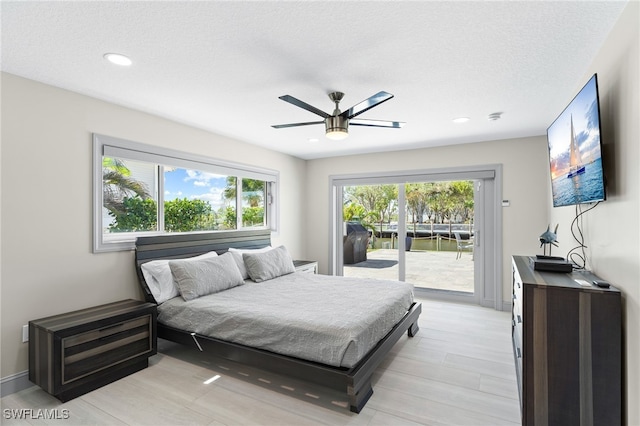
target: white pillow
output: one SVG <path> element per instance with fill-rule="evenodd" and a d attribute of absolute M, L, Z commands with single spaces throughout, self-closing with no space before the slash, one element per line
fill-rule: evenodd
<path fill-rule="evenodd" d="M 243 258 L 243 253 L 261 253 L 269 251 L 274 248 L 270 246 L 265 247 L 257 249 L 245 249 L 229 248 L 228 252 L 232 253 L 234 259 L 243 278 L 244 279 L 248 279 L 249 277 Z"/>
<path fill-rule="evenodd" d="M 287 274 L 295 272 L 293 261 L 285 246 L 280 246 L 270 251 L 259 253 L 244 253 L 243 258 L 249 275 L 252 280 L 256 282 L 263 282 Z"/>
<path fill-rule="evenodd" d="M 235 261 L 230 253 L 226 253 L 216 258 L 207 258 L 189 262 L 185 261 L 169 261 L 169 266 L 175 281 L 182 297 L 187 301 L 206 295 L 215 293 L 244 284 L 244 281 L 238 269 Z"/>
<path fill-rule="evenodd" d="M 157 303 L 160 304 L 176 296 L 180 295 L 178 288 L 172 276 L 171 270 L 168 264 L 170 260 L 158 260 L 147 262 L 141 265 L 143 275 L 148 287 Z M 218 256 L 215 250 L 195 257 L 178 260 L 183 261 L 194 261 L 200 259 L 214 257 Z"/>

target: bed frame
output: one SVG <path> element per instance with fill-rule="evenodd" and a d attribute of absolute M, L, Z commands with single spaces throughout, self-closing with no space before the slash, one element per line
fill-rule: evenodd
<path fill-rule="evenodd" d="M 181 330 L 157 323 L 158 337 L 194 347 L 201 351 L 209 351 L 217 356 L 272 372 L 300 379 L 340 390 L 346 390 L 351 412 L 359 413 L 373 393 L 371 382 L 372 374 L 394 345 L 406 331 L 411 338 L 418 332 L 418 319 L 421 312 L 421 304 L 415 302 L 406 314 L 382 340 L 355 366 L 350 368 L 339 368 L 229 342 Z M 137 238 L 136 245 L 135 260 L 138 277 L 147 301 L 156 303 L 144 279 L 140 265 L 151 260 L 191 257 L 214 250 L 220 255 L 230 248 L 260 248 L 270 245 L 270 230 L 248 230 L 154 236 Z"/>

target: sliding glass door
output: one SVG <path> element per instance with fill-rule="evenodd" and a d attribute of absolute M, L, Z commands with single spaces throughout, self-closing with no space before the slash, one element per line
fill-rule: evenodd
<path fill-rule="evenodd" d="M 345 229 L 343 247 L 343 275 L 349 276 L 399 280 L 404 269 L 404 280 L 413 283 L 417 288 L 474 294 L 473 224 L 474 220 L 474 181 L 446 181 L 442 182 L 421 182 L 402 184 L 356 185 L 343 187 L 343 217 Z M 399 216 L 404 216 L 404 227 L 399 221 Z M 403 195 L 404 202 L 400 204 L 399 197 Z M 404 260 L 400 264 L 400 255 Z M 405 247 L 400 251 L 402 243 Z"/>
<path fill-rule="evenodd" d="M 501 284 L 498 275 L 500 261 L 495 257 L 499 232 L 497 220 L 495 170 L 466 170 L 441 173 L 430 173 L 332 177 L 333 223 L 332 271 L 337 275 L 406 281 L 414 284 L 417 294 L 424 293 L 432 297 L 477 303 L 502 309 Z M 485 242 L 484 233 L 489 228 L 491 235 Z"/>

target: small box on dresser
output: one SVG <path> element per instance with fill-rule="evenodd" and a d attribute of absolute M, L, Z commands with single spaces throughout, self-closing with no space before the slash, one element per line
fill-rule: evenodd
<path fill-rule="evenodd" d="M 513 285 L 512 332 L 514 354 L 522 414 L 523 426 L 620 425 L 622 421 L 622 326 L 621 293 L 614 287 L 600 288 L 590 283 L 598 277 L 588 272 L 561 273 L 536 271 L 531 267 L 529 256 L 512 256 Z"/>
<path fill-rule="evenodd" d="M 108 304 L 31 321 L 29 323 L 29 380 L 43 388 L 47 392 L 64 402 L 72 399 L 147 367 L 149 357 L 157 353 L 156 304 L 132 300 L 124 300 Z"/>

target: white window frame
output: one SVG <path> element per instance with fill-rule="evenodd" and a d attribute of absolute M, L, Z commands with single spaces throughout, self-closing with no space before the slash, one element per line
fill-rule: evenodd
<path fill-rule="evenodd" d="M 148 232 L 115 233 L 106 237 L 103 233 L 103 181 L 102 160 L 104 155 L 120 158 L 124 158 L 158 164 L 165 164 L 185 168 L 211 172 L 223 175 L 234 176 L 238 179 L 239 190 L 237 190 L 236 215 L 239 219 L 237 230 L 250 228 L 242 228 L 241 183 L 243 178 L 261 180 L 267 183 L 265 204 L 266 228 L 277 233 L 279 226 L 279 204 L 278 199 L 279 171 L 251 166 L 155 146 L 99 134 L 93 134 L 93 253 L 130 250 L 135 249 L 135 241 L 138 236 L 170 234 L 164 231 Z M 163 200 L 161 188 L 164 182 L 160 182 L 159 201 Z M 160 216 L 158 224 L 163 223 Z M 216 231 L 197 231 L 201 232 L 218 232 Z"/>

